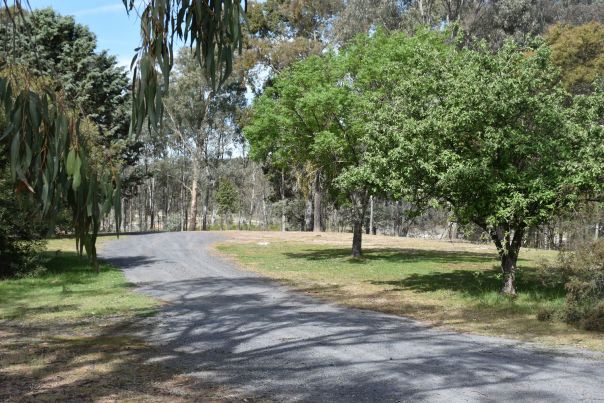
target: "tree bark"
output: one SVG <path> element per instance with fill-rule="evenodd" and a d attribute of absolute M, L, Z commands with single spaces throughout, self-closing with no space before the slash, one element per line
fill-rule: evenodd
<path fill-rule="evenodd" d="M 517 254 L 507 253 L 502 256 L 501 260 L 501 264 L 503 276 L 503 284 L 500 292 L 505 295 L 514 296 L 516 295 L 516 281 L 517 259 Z"/>
<path fill-rule="evenodd" d="M 282 208 L 281 215 L 281 231 L 284 232 L 286 231 L 286 221 L 285 208 L 286 204 L 285 191 L 285 183 L 284 172 L 282 169 L 281 174 L 281 178 L 280 189 L 282 206 L 280 207 Z"/>
<path fill-rule="evenodd" d="M 315 178 L 314 185 L 314 213 L 313 228 L 313 232 L 322 232 L 321 221 L 321 190 L 320 171 L 318 171 Z"/>
<path fill-rule="evenodd" d="M 501 228 L 491 231 L 491 236 L 497 248 L 500 257 L 503 282 L 500 293 L 509 296 L 515 296 L 517 292 L 516 287 L 516 283 L 517 261 L 524 233 L 524 227 L 512 229 L 505 231 Z"/>
<path fill-rule="evenodd" d="M 375 235 L 374 220 L 374 200 L 373 196 L 370 196 L 370 211 L 369 224 L 370 234 L 371 232 L 374 236 Z"/>
<path fill-rule="evenodd" d="M 193 159 L 192 174 L 190 192 L 191 197 L 190 204 L 189 217 L 187 229 L 189 231 L 196 231 L 197 215 L 197 186 L 199 178 L 199 168 L 195 159 Z"/>
<path fill-rule="evenodd" d="M 304 231 L 313 231 L 314 225 L 313 204 L 312 199 L 311 201 L 309 197 L 306 201 L 305 213 L 304 222 Z"/>
<path fill-rule="evenodd" d="M 362 221 L 355 221 L 353 224 L 353 233 L 352 252 L 352 256 L 355 258 L 362 257 Z"/>
<path fill-rule="evenodd" d="M 207 230 L 208 212 L 210 197 L 210 189 L 212 182 L 212 180 L 209 168 L 206 162 L 206 186 L 204 200 L 203 214 L 202 225 L 202 230 L 206 231 Z"/>

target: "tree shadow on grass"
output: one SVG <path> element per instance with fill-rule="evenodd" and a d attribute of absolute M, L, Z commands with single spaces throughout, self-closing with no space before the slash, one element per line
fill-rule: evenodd
<path fill-rule="evenodd" d="M 382 261 L 392 263 L 414 263 L 421 262 L 440 263 L 444 264 L 453 262 L 472 263 L 487 263 L 496 261 L 496 255 L 492 253 L 486 253 L 462 251 L 449 251 L 427 250 L 408 248 L 371 248 L 365 249 L 361 258 L 352 258 L 350 249 L 340 248 L 319 249 L 313 249 L 300 252 L 289 252 L 284 254 L 289 258 L 296 259 L 304 259 L 310 261 L 325 261 L 335 259 L 344 259 L 349 258 L 347 262 L 355 264 L 369 263 L 375 261 Z"/>
<path fill-rule="evenodd" d="M 427 292 L 448 291 L 459 292 L 472 297 L 477 297 L 493 292 L 497 293 L 501 286 L 500 270 L 498 266 L 499 262 L 496 254 L 465 251 L 446 251 L 403 248 L 384 248 L 366 249 L 362 258 L 358 259 L 350 258 L 350 250 L 342 248 L 331 248 L 325 249 L 285 253 L 286 258 L 320 262 L 327 262 L 331 260 L 338 260 L 352 264 L 380 264 L 378 262 L 407 264 L 424 263 L 434 265 L 436 270 L 426 269 L 425 273 L 410 273 L 399 280 L 385 280 L 375 279 L 367 282 L 374 285 L 387 285 L 395 287 L 389 291 L 397 291 L 410 290 L 418 292 Z M 551 286 L 545 286 L 542 282 L 536 266 L 523 266 L 520 261 L 521 267 L 517 275 L 517 286 L 521 293 L 527 295 L 529 300 L 549 300 L 564 297 L 565 293 L 562 285 Z M 492 269 L 484 270 L 477 268 L 446 270 L 447 265 L 465 263 L 492 266 Z"/>
<path fill-rule="evenodd" d="M 159 352 L 138 337 L 131 335 L 134 324 L 129 318 L 105 318 L 102 322 L 85 320 L 81 323 L 65 322 L 43 322 L 28 325 L 5 321 L 4 333 L 0 332 L 0 382 L 3 386 L 0 390 L 0 401 L 15 402 L 46 401 L 200 401 L 224 401 L 224 388 L 197 378 L 185 377 L 181 372 L 153 360 Z"/>
<path fill-rule="evenodd" d="M 499 269 L 496 267 L 491 270 L 480 271 L 474 270 L 457 270 L 442 272 L 432 272 L 424 274 L 411 274 L 403 279 L 387 281 L 373 280 L 369 283 L 376 285 L 389 285 L 395 287 L 390 291 L 398 291 L 409 290 L 417 292 L 427 292 L 448 291 L 459 292 L 474 297 L 478 297 L 492 292 L 497 293 L 500 289 L 502 281 Z M 517 288 L 520 293 L 527 295 L 529 300 L 551 300 L 565 296 L 563 285 L 547 286 L 543 284 L 536 268 L 529 267 L 521 270 L 517 277 Z"/>

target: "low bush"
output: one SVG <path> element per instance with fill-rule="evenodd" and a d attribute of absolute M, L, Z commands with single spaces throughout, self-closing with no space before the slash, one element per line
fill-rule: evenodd
<path fill-rule="evenodd" d="M 5 157 L 0 157 L 0 278 L 23 276 L 43 269 L 40 252 L 45 248 L 40 236 L 40 229 L 37 223 L 36 212 L 27 197 L 16 194 L 6 166 L 6 161 Z M 1 148 L 0 155 L 5 151 Z"/>
<path fill-rule="evenodd" d="M 591 330 L 604 331 L 604 240 L 599 240 L 582 245 L 573 252 L 561 253 L 559 260 L 559 275 L 565 280 L 566 300 L 563 316 L 566 322 L 575 324 L 584 329 Z"/>

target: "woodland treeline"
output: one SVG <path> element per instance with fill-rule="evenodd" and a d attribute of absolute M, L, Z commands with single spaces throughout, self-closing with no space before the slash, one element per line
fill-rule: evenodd
<path fill-rule="evenodd" d="M 278 75 L 300 60 L 346 46 L 358 35 L 380 27 L 387 32 L 402 31 L 411 35 L 426 24 L 435 26 L 436 22 L 448 21 L 453 27 L 451 35 L 464 36 L 456 46 L 470 46 L 484 39 L 494 51 L 508 38 L 522 44 L 537 34 L 543 36 L 552 47 L 552 60 L 563 69 L 565 87 L 575 93 L 584 93 L 592 82 L 602 74 L 602 27 L 597 23 L 604 18 L 602 3 L 522 2 L 415 2 L 404 4 L 394 1 L 380 1 L 377 5 L 362 1 L 269 1 L 262 3 L 249 3 L 248 8 L 244 52 L 237 62 L 234 73 L 220 93 L 212 93 L 210 84 L 185 50 L 178 57 L 164 120 L 163 133 L 145 134 L 151 138 L 141 153 L 141 163 L 130 169 L 124 190 L 124 230 L 183 230 L 228 228 L 247 229 L 352 231 L 351 208 L 331 200 L 319 178 L 313 176 L 309 167 L 291 165 L 279 170 L 263 161 L 250 159 L 250 145 L 241 132 L 249 120 L 249 103 L 272 85 Z M 452 211 L 443 206 L 424 210 L 419 216 L 409 200 L 372 196 L 373 214 L 369 210 L 363 226 L 363 231 L 401 236 L 421 236 L 486 240 L 481 228 L 457 223 Z M 597 203 L 580 208 L 564 217 L 529 229 L 524 241 L 527 246 L 551 248 L 598 237 L 602 213 Z M 578 40 L 583 42 L 582 48 L 575 46 Z"/>

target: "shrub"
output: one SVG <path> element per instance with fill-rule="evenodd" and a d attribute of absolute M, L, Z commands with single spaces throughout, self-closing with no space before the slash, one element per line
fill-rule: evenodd
<path fill-rule="evenodd" d="M 35 210 L 26 197 L 16 195 L 6 167 L 6 158 L 0 157 L 0 278 L 15 276 L 23 276 L 42 269 L 42 262 L 40 253 L 43 248 L 43 241 L 40 239 Z M 0 156 L 4 152 L 0 147 Z"/>
<path fill-rule="evenodd" d="M 564 315 L 567 322 L 576 324 L 585 329 L 604 331 L 604 239 L 582 245 L 573 253 L 563 253 L 560 258 L 561 267 L 568 277 L 565 285 L 566 293 L 566 303 Z"/>

